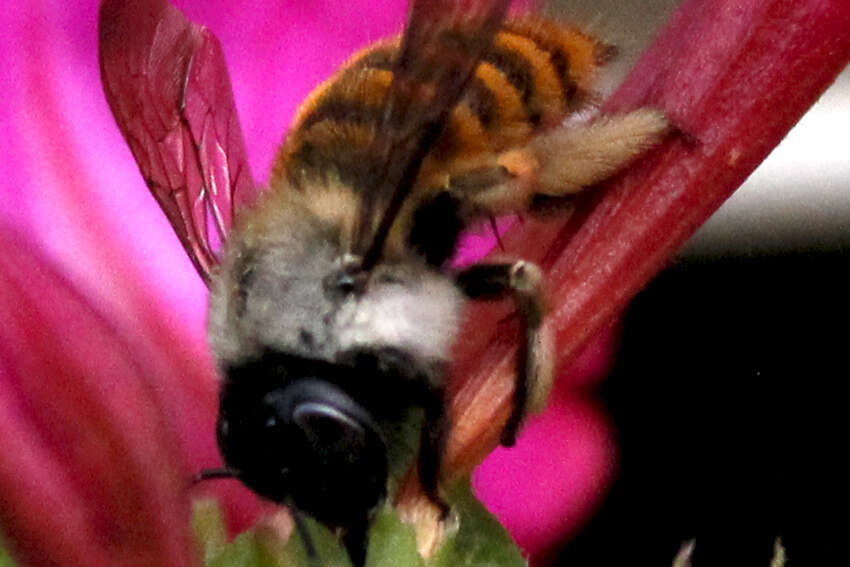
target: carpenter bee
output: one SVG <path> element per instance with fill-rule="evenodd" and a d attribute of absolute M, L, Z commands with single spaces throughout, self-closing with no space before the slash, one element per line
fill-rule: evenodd
<path fill-rule="evenodd" d="M 210 284 L 209 339 L 222 379 L 217 439 L 226 467 L 203 472 L 202 477 L 233 476 L 265 498 L 290 506 L 300 530 L 302 513 L 338 530 L 356 566 L 364 563 L 367 532 L 374 512 L 400 473 L 416 462 L 423 489 L 439 503 L 440 462 L 449 425 L 442 393 L 462 308 L 467 299 L 513 298 L 524 323 L 525 338 L 518 357 L 513 413 L 502 434 L 503 444 L 511 445 L 525 416 L 544 402 L 552 379 L 552 355 L 540 327 L 545 315 L 540 269 L 525 260 L 480 264 L 453 271 L 447 267 L 462 230 L 478 219 L 526 210 L 537 197 L 564 199 L 612 175 L 658 141 L 668 126 L 662 114 L 645 108 L 627 114 L 565 121 L 593 109 L 592 78 L 612 52 L 610 47 L 570 24 L 531 16 L 507 16 L 508 0 L 412 0 L 404 33 L 361 50 L 304 101 L 276 161 L 268 188 L 250 205 L 239 209 L 220 255 L 214 252 L 204 224 L 211 218 L 225 229 L 245 178 L 231 166 L 222 177 L 210 162 L 193 88 L 202 89 L 205 37 L 174 50 L 185 55 L 164 88 L 177 88 L 163 136 L 150 142 L 129 109 L 128 81 L 103 53 L 118 32 L 104 24 L 108 1 L 101 12 L 102 66 L 107 97 L 145 176 L 198 269 Z M 159 177 L 153 151 L 175 152 L 158 143 L 170 136 L 184 140 L 197 169 Z M 217 134 L 225 149 L 237 147 L 235 128 Z M 195 202 L 180 192 L 192 181 L 192 171 L 197 171 Z M 414 444 L 404 432 L 418 430 Z"/>

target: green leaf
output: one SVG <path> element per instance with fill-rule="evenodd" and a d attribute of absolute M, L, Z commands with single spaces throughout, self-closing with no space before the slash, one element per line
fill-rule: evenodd
<path fill-rule="evenodd" d="M 417 551 L 416 536 L 413 527 L 402 523 L 396 511 L 389 506 L 385 506 L 374 522 L 370 532 L 370 538 L 367 556 L 366 567 L 424 567 L 424 561 Z"/>
<path fill-rule="evenodd" d="M 453 486 L 447 496 L 458 522 L 435 555 L 426 562 L 418 554 L 414 529 L 401 521 L 397 512 L 390 505 L 383 505 L 371 528 L 366 567 L 528 567 L 526 561 L 508 533 L 473 495 L 467 479 Z M 220 511 L 214 502 L 205 501 L 195 505 L 193 527 L 203 552 L 204 564 L 208 567 L 331 567 L 352 567 L 346 552 L 336 536 L 324 526 L 308 518 L 305 523 L 318 555 L 318 562 L 310 561 L 298 530 L 294 531 L 288 541 L 283 542 L 275 531 L 261 525 L 238 536 L 231 543 L 227 543 Z"/>
<path fill-rule="evenodd" d="M 2 539 L 0 539 L 0 567 L 17 567 L 17 565 L 5 549 Z"/>
<path fill-rule="evenodd" d="M 283 541 L 278 534 L 268 526 L 260 525 L 241 534 L 228 543 L 221 513 L 217 503 L 210 500 L 203 500 L 195 503 L 192 521 L 193 529 L 199 544 L 205 567 L 316 567 L 315 563 L 309 560 L 302 541 L 296 531 L 287 541 Z M 319 565 L 330 567 L 350 567 L 350 562 L 344 549 L 334 535 L 325 527 L 307 518 L 306 524 L 320 559 Z"/>
<path fill-rule="evenodd" d="M 270 550 L 269 539 L 261 530 L 255 529 L 241 534 L 228 544 L 226 530 L 218 504 L 213 500 L 201 500 L 194 503 L 193 508 L 192 526 L 200 547 L 204 564 L 208 567 L 277 567 L 281 565 Z"/>
<path fill-rule="evenodd" d="M 309 518 L 305 518 L 306 527 L 318 555 L 318 564 L 322 567 L 351 567 L 351 563 L 345 550 L 336 536 L 324 526 Z M 278 554 L 280 565 L 288 567 L 317 567 L 317 563 L 310 561 L 302 539 L 295 529 L 288 541 L 283 545 Z"/>
<path fill-rule="evenodd" d="M 257 535 L 254 531 L 249 531 L 238 536 L 210 561 L 205 564 L 211 567 L 275 567 L 279 565 L 258 540 Z"/>
<path fill-rule="evenodd" d="M 429 563 L 429 567 L 456 567 L 461 566 L 476 567 L 480 566 L 495 567 L 527 567 L 528 563 L 508 532 L 473 494 L 468 479 L 464 479 L 453 486 L 448 495 L 448 499 L 459 520 L 457 531 L 449 536 Z"/>
<path fill-rule="evenodd" d="M 204 499 L 193 502 L 192 529 L 201 547 L 203 561 L 205 565 L 210 563 L 223 552 L 227 543 L 227 535 L 221 512 L 216 500 Z"/>

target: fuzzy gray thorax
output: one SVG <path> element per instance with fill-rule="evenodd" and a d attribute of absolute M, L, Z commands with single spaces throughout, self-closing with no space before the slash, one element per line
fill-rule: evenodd
<path fill-rule="evenodd" d="M 352 292 L 334 284 L 349 260 L 327 230 L 303 217 L 280 223 L 259 235 L 233 239 L 220 269 L 213 279 L 209 323 L 210 343 L 220 366 L 237 363 L 271 349 L 296 355 L 333 361 L 351 351 L 389 348 L 401 351 L 422 364 L 444 363 L 448 360 L 459 322 L 462 296 L 451 280 L 413 257 L 410 261 L 376 266 L 362 282 L 362 288 Z"/>

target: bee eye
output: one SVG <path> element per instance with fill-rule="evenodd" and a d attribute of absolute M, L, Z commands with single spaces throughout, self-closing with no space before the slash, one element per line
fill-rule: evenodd
<path fill-rule="evenodd" d="M 368 412 L 339 387 L 319 379 L 305 378 L 291 383 L 268 394 L 264 402 L 273 415 L 266 420 L 266 435 L 271 437 L 268 442 L 286 444 L 291 451 L 299 454 L 298 460 L 303 463 L 312 463 L 318 468 L 333 470 L 342 473 L 353 459 L 366 466 L 373 466 L 373 461 L 383 461 L 384 443 L 380 429 Z"/>
<path fill-rule="evenodd" d="M 297 406 L 293 412 L 293 420 L 313 444 L 338 445 L 345 447 L 355 447 L 362 446 L 367 443 L 367 433 L 363 425 L 348 415 L 331 406 L 314 402 L 306 402 Z"/>
<path fill-rule="evenodd" d="M 336 383 L 339 377 L 335 375 L 324 377 L 325 372 L 339 372 L 326 363 L 302 360 L 301 364 L 287 364 L 287 374 L 265 380 L 256 376 L 230 382 L 222 399 L 222 416 L 219 422 L 219 443 L 228 468 L 240 471 L 240 479 L 264 498 L 309 510 L 319 520 L 330 525 L 343 526 L 352 519 L 347 516 L 353 510 L 368 510 L 385 496 L 387 477 L 387 447 L 381 427 L 367 410 Z M 315 373 L 322 377 L 297 377 L 296 374 Z M 259 382 L 265 382 L 266 388 L 258 388 Z"/>

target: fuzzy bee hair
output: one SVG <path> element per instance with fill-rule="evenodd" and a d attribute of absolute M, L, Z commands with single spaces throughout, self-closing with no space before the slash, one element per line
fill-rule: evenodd
<path fill-rule="evenodd" d="M 320 217 L 294 200 L 286 205 L 264 206 L 237 233 L 223 260 L 220 273 L 213 281 L 210 307 L 209 334 L 212 347 L 222 367 L 261 356 L 264 349 L 285 351 L 305 357 L 334 361 L 344 353 L 359 350 L 390 350 L 406 352 L 425 369 L 443 367 L 447 364 L 458 327 L 463 296 L 453 282 L 422 261 L 378 264 L 372 271 L 367 281 L 355 281 L 359 276 L 346 270 L 355 260 L 347 255 L 339 239 L 332 236 L 328 219 Z M 429 372 L 436 385 L 441 387 L 443 376 Z M 363 289 L 354 294 L 350 289 L 361 285 Z"/>
<path fill-rule="evenodd" d="M 211 287 L 209 340 L 222 377 L 217 436 L 225 467 L 204 472 L 201 478 L 235 477 L 265 498 L 290 506 L 310 551 L 310 540 L 302 519 L 305 513 L 338 530 L 357 567 L 364 563 L 368 528 L 376 510 L 403 472 L 415 464 L 425 494 L 445 512 L 440 493 L 441 459 L 448 429 L 444 388 L 465 300 L 512 299 L 523 323 L 525 337 L 518 349 L 513 413 L 504 427 L 503 444 L 512 445 L 525 415 L 544 404 L 552 381 L 552 343 L 544 331 L 543 273 L 523 259 L 477 264 L 455 271 L 448 267 L 462 230 L 478 219 L 528 210 L 537 199 L 568 201 L 577 193 L 610 177 L 659 141 L 667 129 L 666 117 L 650 108 L 604 117 L 594 110 L 593 78 L 613 53 L 611 47 L 568 23 L 529 16 L 506 17 L 509 0 L 413 0 L 403 35 L 364 48 L 304 101 L 275 163 L 268 189 L 249 207 L 251 187 L 221 49 L 208 31 L 191 26 L 175 8 L 163 2 L 155 19 L 147 8 L 106 0 L 101 10 L 101 67 L 107 98 L 144 176 L 198 270 Z M 223 255 L 215 251 L 216 236 L 225 239 Z"/>

